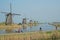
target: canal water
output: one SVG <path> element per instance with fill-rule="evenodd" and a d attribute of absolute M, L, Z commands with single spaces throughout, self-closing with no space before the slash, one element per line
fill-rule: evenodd
<path fill-rule="evenodd" d="M 51 31 L 55 30 L 55 26 L 50 25 L 46 24 L 41 24 L 41 25 L 30 27 L 25 28 L 27 29 L 22 29 L 19 31 L 25 32 L 29 32 L 40 31 L 40 27 L 42 31 Z M 0 30 L 0 34 L 5 34 L 6 33 L 5 28 L 4 30 Z M 18 32 L 18 29 L 14 29 L 16 30 L 12 30 L 15 34 L 17 30 Z M 60 30 L 60 28 L 57 29 Z"/>

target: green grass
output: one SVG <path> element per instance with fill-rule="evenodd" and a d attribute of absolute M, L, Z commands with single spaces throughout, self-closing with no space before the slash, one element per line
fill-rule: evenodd
<path fill-rule="evenodd" d="M 53 33 L 51 32 L 53 31 L 49 31 L 45 33 L 50 34 Z"/>

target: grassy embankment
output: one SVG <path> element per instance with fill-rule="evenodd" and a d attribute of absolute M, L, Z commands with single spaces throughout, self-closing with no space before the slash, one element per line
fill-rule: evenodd
<path fill-rule="evenodd" d="M 41 32 L 34 32 L 22 33 L 12 33 L 4 34 L 0 35 L 0 40 L 60 40 L 60 31 L 53 31 L 45 32 L 39 31 Z M 17 24 L 13 25 L 7 25 L 3 24 L 5 25 L 0 24 L 0 29 L 6 29 L 10 30 L 21 27 L 21 25 L 15 25 Z"/>

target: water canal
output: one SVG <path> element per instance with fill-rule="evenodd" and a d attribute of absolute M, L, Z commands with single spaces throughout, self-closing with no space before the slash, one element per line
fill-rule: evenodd
<path fill-rule="evenodd" d="M 41 25 L 30 27 L 25 28 L 27 29 L 21 29 L 23 33 L 24 32 L 31 32 L 40 31 L 40 27 L 42 31 L 51 31 L 55 30 L 55 26 L 50 25 L 46 24 L 41 24 Z M 4 30 L 6 29 L 2 30 L 1 28 L 0 33 L 1 34 L 5 34 L 8 33 Z M 12 32 L 16 33 L 17 30 L 18 32 L 18 29 L 14 29 L 16 30 L 12 30 Z M 60 28 L 57 29 L 60 30 Z"/>

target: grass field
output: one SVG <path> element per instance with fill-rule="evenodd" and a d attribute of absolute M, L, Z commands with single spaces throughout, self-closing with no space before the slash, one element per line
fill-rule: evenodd
<path fill-rule="evenodd" d="M 22 33 L 14 33 L 4 34 L 0 35 L 0 40 L 60 40 L 60 32 L 59 31 L 55 31 L 45 32 L 39 31 L 41 32 L 34 32 Z"/>
<path fill-rule="evenodd" d="M 22 25 L 13 24 L 11 25 L 0 25 L 0 29 L 8 29 L 6 28 L 10 29 L 8 28 L 12 29 L 19 28 L 23 28 L 21 27 Z"/>
<path fill-rule="evenodd" d="M 53 31 L 44 32 L 40 31 L 36 32 L 32 32 L 20 33 L 10 33 L 4 34 L 0 34 L 0 40 L 60 40 L 60 30 L 57 31 L 57 30 Z M 7 29 L 8 31 L 16 28 L 21 28 L 21 25 L 4 25 L 0 24 L 0 29 Z"/>

